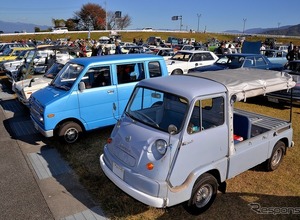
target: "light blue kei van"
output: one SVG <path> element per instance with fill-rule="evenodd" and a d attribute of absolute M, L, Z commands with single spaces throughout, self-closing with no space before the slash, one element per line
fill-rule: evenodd
<path fill-rule="evenodd" d="M 82 132 L 106 126 L 113 125 L 123 112 L 129 98 L 137 82 L 144 79 L 156 77 L 167 76 L 168 74 L 164 59 L 160 56 L 148 54 L 128 54 L 124 55 L 113 55 L 84 58 L 77 58 L 69 61 L 50 84 L 46 87 L 33 93 L 30 100 L 30 115 L 36 129 L 46 137 L 50 137 L 54 136 L 59 137 L 64 141 L 68 143 L 74 143 L 79 137 Z M 113 113 L 113 106 L 117 107 Z"/>

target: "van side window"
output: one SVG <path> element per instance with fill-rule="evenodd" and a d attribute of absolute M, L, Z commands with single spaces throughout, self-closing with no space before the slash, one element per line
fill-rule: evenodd
<path fill-rule="evenodd" d="M 82 80 L 84 82 L 87 89 L 105 86 L 111 85 L 110 68 L 109 66 L 104 66 L 106 67 L 94 67 L 89 69 L 85 75 Z"/>
<path fill-rule="evenodd" d="M 162 75 L 161 67 L 159 62 L 155 61 L 156 62 L 149 62 L 149 64 L 148 65 L 150 78 L 157 77 L 161 77 Z"/>
<path fill-rule="evenodd" d="M 194 106 L 193 110 L 188 127 L 188 133 L 190 134 L 194 133 L 207 129 L 219 126 L 223 124 L 224 124 L 224 98 L 222 97 L 217 97 L 215 98 L 211 98 L 197 101 Z"/>
<path fill-rule="evenodd" d="M 141 81 L 139 80 L 145 79 L 145 72 L 143 63 L 130 63 L 132 64 L 127 64 L 117 65 L 117 70 L 118 84 L 122 84 L 127 83 Z"/>

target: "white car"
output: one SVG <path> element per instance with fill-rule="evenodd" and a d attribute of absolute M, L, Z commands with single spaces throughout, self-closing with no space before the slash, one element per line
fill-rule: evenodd
<path fill-rule="evenodd" d="M 169 75 L 180 74 L 187 74 L 189 69 L 202 66 L 210 65 L 214 63 L 218 58 L 213 52 L 209 51 L 205 51 L 191 50 L 193 51 L 187 50 L 180 50 L 176 52 L 176 54 L 166 61 L 167 66 Z"/>
<path fill-rule="evenodd" d="M 13 83 L 12 89 L 16 94 L 20 102 L 27 106 L 29 105 L 29 99 L 32 93 L 33 93 L 38 90 L 47 86 L 54 79 L 58 72 L 62 69 L 65 64 L 65 61 L 64 63 L 60 62 L 56 62 L 48 69 L 47 73 L 40 77 L 32 78 L 23 80 L 16 82 Z"/>

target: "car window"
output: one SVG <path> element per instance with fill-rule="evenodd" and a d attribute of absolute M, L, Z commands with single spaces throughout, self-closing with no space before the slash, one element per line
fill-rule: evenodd
<path fill-rule="evenodd" d="M 94 67 L 89 69 L 86 73 L 82 80 L 85 84 L 86 89 L 88 89 L 100 87 L 107 86 L 111 85 L 110 69 L 109 66 L 104 66 L 102 67 Z"/>
<path fill-rule="evenodd" d="M 202 55 L 203 61 L 214 60 L 213 56 L 209 53 L 203 53 Z"/>
<path fill-rule="evenodd" d="M 245 68 L 249 67 L 253 67 L 254 66 L 254 62 L 253 58 L 246 58 L 244 62 L 244 63 L 243 67 L 247 67 Z"/>
<path fill-rule="evenodd" d="M 266 64 L 265 60 L 261 57 L 257 57 L 255 58 L 256 60 L 256 66 L 262 66 L 266 65 Z"/>
<path fill-rule="evenodd" d="M 139 81 L 143 79 L 145 79 L 145 75 L 144 64 L 142 63 L 131 63 L 127 64 L 117 65 L 117 70 L 118 84 L 122 84 L 127 83 Z"/>
<path fill-rule="evenodd" d="M 162 75 L 162 71 L 160 63 L 156 61 L 152 62 L 149 62 L 148 66 L 150 78 L 157 77 L 161 77 Z"/>
<path fill-rule="evenodd" d="M 210 98 L 202 100 L 198 100 L 195 104 L 193 110 L 192 115 L 190 119 L 187 131 L 190 134 L 199 132 L 203 130 L 213 128 L 221 125 L 224 124 L 224 98 L 222 97 L 216 97 L 214 98 Z"/>

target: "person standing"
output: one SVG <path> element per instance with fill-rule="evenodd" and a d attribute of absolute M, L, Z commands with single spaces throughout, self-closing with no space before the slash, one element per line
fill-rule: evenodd
<path fill-rule="evenodd" d="M 288 61 L 291 61 L 300 59 L 299 49 L 298 46 L 294 46 L 292 50 L 291 51 L 287 53 L 286 57 Z"/>
<path fill-rule="evenodd" d="M 122 54 L 121 49 L 121 48 L 118 41 L 115 41 L 115 46 L 116 46 L 115 50 L 115 54 Z"/>
<path fill-rule="evenodd" d="M 293 50 L 293 46 L 294 47 L 292 42 L 291 41 L 288 47 L 288 53 Z"/>

